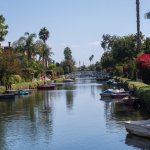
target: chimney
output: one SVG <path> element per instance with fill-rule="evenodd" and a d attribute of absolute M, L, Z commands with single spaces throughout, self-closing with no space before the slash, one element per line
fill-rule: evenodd
<path fill-rule="evenodd" d="M 8 45 L 10 49 L 11 43 L 12 42 L 8 42 Z"/>

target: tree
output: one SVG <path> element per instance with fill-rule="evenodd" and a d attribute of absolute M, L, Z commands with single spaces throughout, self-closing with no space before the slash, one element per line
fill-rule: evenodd
<path fill-rule="evenodd" d="M 136 48 L 136 39 L 134 35 L 128 35 L 130 36 L 126 36 L 118 38 L 116 41 L 114 41 L 112 48 L 112 54 L 113 58 L 115 61 L 115 63 L 119 63 L 120 64 L 132 59 L 136 57 L 137 53 Z"/>
<path fill-rule="evenodd" d="M 49 31 L 45 28 L 47 27 L 45 27 L 41 29 L 39 33 L 39 39 L 43 40 L 44 43 L 46 43 L 46 41 L 49 37 Z"/>
<path fill-rule="evenodd" d="M 64 54 L 65 60 L 71 60 L 72 58 L 72 53 L 70 48 L 68 47 L 67 46 L 64 50 Z"/>
<path fill-rule="evenodd" d="M 11 76 L 16 74 L 20 75 L 18 74 L 21 74 L 21 64 L 15 53 L 11 50 L 4 50 L 1 52 L 0 59 L 0 80 L 5 86 L 7 90 L 7 86 L 11 80 Z"/>
<path fill-rule="evenodd" d="M 147 19 L 150 19 L 150 12 L 147 12 L 145 15 L 146 20 Z"/>
<path fill-rule="evenodd" d="M 89 58 L 90 63 L 93 59 L 94 57 L 93 53 Z"/>
<path fill-rule="evenodd" d="M 39 35 L 39 39 L 43 40 L 44 44 L 45 45 L 46 43 L 46 41 L 49 37 L 49 31 L 45 28 L 47 27 L 44 27 L 40 30 Z M 45 56 L 46 58 L 45 53 L 44 51 L 46 50 L 46 46 L 45 46 L 43 46 L 43 66 L 44 64 L 44 60 L 45 62 L 45 66 L 46 68 L 46 63 Z"/>
<path fill-rule="evenodd" d="M 31 61 L 32 56 L 35 54 L 35 46 L 34 39 L 36 38 L 36 34 L 35 33 L 31 33 L 31 34 L 27 32 L 25 32 L 24 36 L 20 37 L 18 40 L 13 43 L 13 48 L 18 52 L 19 52 L 27 54 L 28 63 L 30 61 Z"/>
<path fill-rule="evenodd" d="M 2 14 L 1 16 L 0 14 L 0 42 L 4 41 L 5 39 L 6 34 L 7 35 L 8 31 L 7 28 L 8 30 L 8 26 L 9 25 L 5 24 L 5 19 Z"/>
<path fill-rule="evenodd" d="M 101 46 L 104 50 L 105 51 L 110 51 L 112 48 L 114 41 L 118 39 L 118 37 L 114 35 L 115 36 L 112 36 L 108 34 L 104 34 L 102 37 Z"/>
<path fill-rule="evenodd" d="M 145 55 L 146 54 L 150 54 L 150 38 L 146 38 L 146 40 L 145 40 L 143 45 L 144 49 L 143 47 L 144 50 Z"/>
<path fill-rule="evenodd" d="M 71 73 L 71 72 L 75 71 L 75 62 L 72 57 L 72 53 L 70 48 L 68 47 L 67 46 L 64 50 L 64 56 L 65 60 L 61 62 L 61 65 L 63 69 L 65 74 Z"/>
<path fill-rule="evenodd" d="M 136 10 L 137 24 L 137 51 L 140 51 L 141 47 L 140 33 L 140 1 L 138 0 L 136 0 Z"/>

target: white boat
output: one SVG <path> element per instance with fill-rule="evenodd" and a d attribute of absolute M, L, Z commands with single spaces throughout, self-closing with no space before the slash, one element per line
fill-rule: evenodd
<path fill-rule="evenodd" d="M 100 94 L 101 97 L 109 97 L 113 94 L 126 92 L 123 90 L 125 89 L 120 88 L 122 89 L 108 89 L 104 91 L 101 93 Z"/>
<path fill-rule="evenodd" d="M 115 92 L 114 91 L 113 89 L 108 89 L 106 90 L 101 93 L 100 94 L 101 97 L 110 97 L 111 94 Z"/>
<path fill-rule="evenodd" d="M 69 78 L 68 79 L 64 79 L 64 82 L 74 82 L 74 80 Z"/>
<path fill-rule="evenodd" d="M 148 137 L 150 138 L 150 119 L 146 120 L 134 121 L 126 121 L 125 123 L 125 127 L 128 132 L 139 136 Z"/>

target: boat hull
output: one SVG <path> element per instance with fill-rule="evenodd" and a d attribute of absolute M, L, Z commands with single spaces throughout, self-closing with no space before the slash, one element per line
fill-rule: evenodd
<path fill-rule="evenodd" d="M 146 120 L 148 121 L 137 121 L 125 122 L 125 127 L 128 132 L 133 134 L 136 135 L 150 138 L 150 120 Z"/>
<path fill-rule="evenodd" d="M 42 86 L 38 86 L 37 89 L 40 90 L 54 90 L 55 89 L 55 85 L 40 85 Z"/>
<path fill-rule="evenodd" d="M 15 95 L 13 94 L 1 94 L 0 96 L 0 100 L 14 100 L 15 99 Z"/>
<path fill-rule="evenodd" d="M 116 99 L 121 98 L 128 96 L 129 96 L 129 92 L 124 92 L 122 93 L 117 93 L 111 94 L 111 98 L 118 98 Z"/>

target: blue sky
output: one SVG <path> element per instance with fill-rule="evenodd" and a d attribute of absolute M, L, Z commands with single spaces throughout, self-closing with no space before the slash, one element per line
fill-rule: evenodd
<path fill-rule="evenodd" d="M 2 0 L 0 6 L 0 10 L 2 15 L 6 18 L 6 22 L 9 26 L 9 32 L 3 45 L 5 45 L 10 41 L 12 42 L 16 40 L 26 32 L 33 33 L 38 33 L 42 27 L 46 27 L 50 32 L 50 37 L 46 43 L 51 46 L 54 53 L 52 57 L 56 62 L 62 61 L 64 57 L 63 52 L 65 47 L 67 46 L 71 48 L 73 56 L 75 60 L 78 66 L 80 60 L 81 64 L 89 65 L 89 58 L 93 53 L 94 57 L 93 62 L 99 61 L 104 49 L 100 48 L 100 43 L 103 34 L 117 35 L 122 36 L 127 35 L 132 33 L 136 33 L 136 0 L 24 0 L 26 1 L 20 0 Z M 144 19 L 144 14 L 150 10 L 150 4 L 149 0 L 141 0 L 141 30 L 145 36 L 150 36 L 150 20 Z"/>

